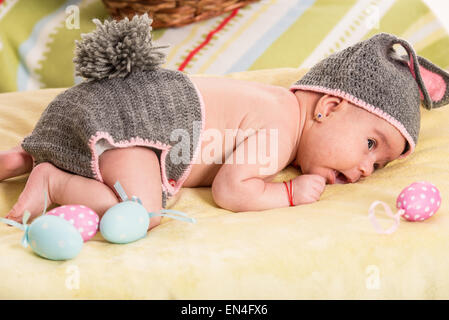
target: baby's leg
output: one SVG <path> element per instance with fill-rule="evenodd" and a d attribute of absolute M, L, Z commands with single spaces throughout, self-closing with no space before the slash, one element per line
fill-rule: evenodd
<path fill-rule="evenodd" d="M 91 208 L 101 216 L 111 207 L 119 202 L 118 197 L 115 193 L 114 184 L 118 180 L 130 198 L 133 194 L 139 197 L 147 211 L 154 212 L 160 210 L 162 205 L 160 168 L 157 156 L 152 150 L 142 147 L 131 147 L 133 148 L 114 149 L 106 151 L 100 156 L 100 171 L 105 183 L 92 179 L 68 173 L 47 162 L 39 164 L 32 170 L 25 187 L 18 200 L 6 217 L 20 223 L 24 212 L 28 210 L 34 218 L 43 211 L 44 202 L 43 195 L 47 189 L 47 206 L 56 203 L 60 205 L 69 204 L 82 204 Z M 149 230 L 160 223 L 160 217 L 151 217 Z"/>
<path fill-rule="evenodd" d="M 26 185 L 18 200 L 6 217 L 21 223 L 23 214 L 26 209 L 30 212 L 32 217 L 41 214 L 44 208 L 44 191 L 47 191 L 47 207 L 54 203 L 61 205 L 68 204 L 82 204 L 89 207 L 102 216 L 106 210 L 118 203 L 118 199 L 110 188 L 101 182 L 88 178 L 68 173 L 59 169 L 50 163 L 44 162 L 36 166 L 32 171 L 27 180 Z"/>
<path fill-rule="evenodd" d="M 0 181 L 27 173 L 31 171 L 33 164 L 33 160 L 31 156 L 21 148 L 20 145 L 9 150 L 0 152 Z"/>
<path fill-rule="evenodd" d="M 106 151 L 100 155 L 99 164 L 100 170 L 104 183 L 110 187 L 115 192 L 114 184 L 119 181 L 127 195 L 131 198 L 134 195 L 140 198 L 145 209 L 149 212 L 155 212 L 162 209 L 162 193 L 160 167 L 159 160 L 155 152 L 146 147 L 129 147 L 127 148 L 121 148 L 111 149 Z M 160 224 L 161 217 L 156 216 L 150 219 L 150 229 Z"/>

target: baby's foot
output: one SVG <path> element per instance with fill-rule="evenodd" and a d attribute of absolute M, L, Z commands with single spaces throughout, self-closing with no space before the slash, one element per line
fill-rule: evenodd
<path fill-rule="evenodd" d="M 32 157 L 27 153 L 19 146 L 15 147 L 15 148 L 5 151 L 0 152 L 0 181 L 13 177 L 18 176 L 31 171 L 33 163 Z"/>
<path fill-rule="evenodd" d="M 153 216 L 152 218 L 151 216 L 150 223 L 148 229 L 148 231 L 159 225 L 161 222 L 161 216 Z"/>
<path fill-rule="evenodd" d="M 31 213 L 30 220 L 43 212 L 45 203 L 44 192 L 47 191 L 47 207 L 52 204 L 50 188 L 51 184 L 50 182 L 58 173 L 58 169 L 48 162 L 44 162 L 35 167 L 30 174 L 25 187 L 18 200 L 6 217 L 6 218 L 22 223 L 22 217 L 26 209 Z"/>

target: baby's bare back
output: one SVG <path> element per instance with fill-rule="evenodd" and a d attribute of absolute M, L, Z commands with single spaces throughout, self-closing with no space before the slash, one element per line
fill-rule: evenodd
<path fill-rule="evenodd" d="M 219 170 L 225 161 L 226 157 L 232 154 L 244 137 L 259 129 L 268 128 L 278 128 L 278 154 L 287 154 L 294 147 L 293 143 L 296 131 L 298 129 L 299 113 L 295 95 L 289 92 L 287 88 L 260 83 L 226 78 L 191 76 L 191 80 L 196 84 L 203 98 L 205 106 L 205 128 L 201 143 L 201 149 L 188 177 L 182 186 L 187 187 L 210 186 Z M 294 159 L 280 159 L 278 172 Z M 220 144 L 221 148 L 212 147 Z M 276 174 L 272 174 L 268 179 Z"/>

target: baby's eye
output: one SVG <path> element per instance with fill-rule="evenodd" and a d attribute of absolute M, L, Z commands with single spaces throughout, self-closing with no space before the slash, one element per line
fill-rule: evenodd
<path fill-rule="evenodd" d="M 377 170 L 379 168 L 379 164 L 377 163 L 376 162 L 373 166 L 374 170 Z"/>
<path fill-rule="evenodd" d="M 371 150 L 370 143 L 371 142 L 372 142 L 372 146 L 375 146 L 376 145 L 376 141 L 373 139 L 368 139 L 368 149 Z"/>

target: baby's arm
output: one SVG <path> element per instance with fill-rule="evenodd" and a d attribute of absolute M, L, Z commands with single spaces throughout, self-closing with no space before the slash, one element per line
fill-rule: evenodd
<path fill-rule="evenodd" d="M 276 137 L 276 139 L 269 139 L 270 130 L 266 128 L 267 131 L 259 130 L 254 134 L 245 139 L 226 160 L 218 172 L 212 184 L 212 192 L 214 200 L 220 207 L 236 212 L 245 211 L 256 211 L 276 208 L 285 207 L 290 205 L 285 186 L 282 182 L 267 182 L 263 179 L 274 175 L 288 165 L 288 161 L 292 150 L 289 144 L 287 137 Z M 309 203 L 318 200 L 325 187 L 325 179 L 317 175 L 302 175 L 297 177 L 293 180 L 294 188 L 294 205 Z M 256 157 L 255 164 L 248 163 L 248 155 L 254 155 L 255 150 L 249 151 L 248 145 L 255 146 L 257 151 L 260 145 L 256 142 L 264 135 L 266 141 L 276 141 L 278 145 L 274 150 L 274 154 L 270 154 L 269 159 L 276 162 L 274 170 L 268 173 L 262 169 L 269 167 L 273 167 L 273 163 L 268 165 L 261 163 L 260 157 Z M 244 161 L 237 162 L 239 153 L 244 155 Z M 271 142 L 267 146 L 264 150 L 272 150 Z M 232 157 L 232 163 L 228 162 Z"/>

